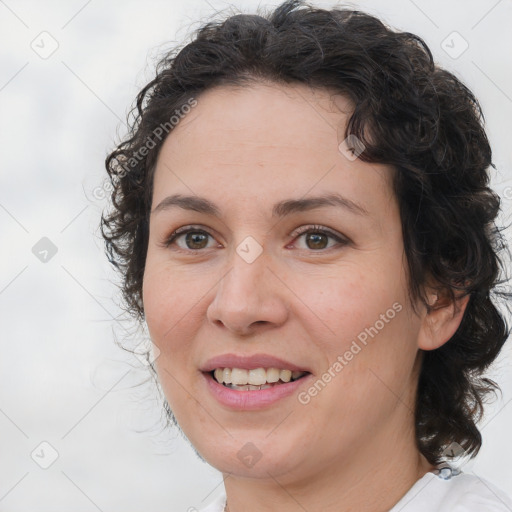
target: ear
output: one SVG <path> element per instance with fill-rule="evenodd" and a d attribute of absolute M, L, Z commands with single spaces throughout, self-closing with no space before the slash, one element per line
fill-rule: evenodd
<path fill-rule="evenodd" d="M 456 297 L 454 302 L 450 299 L 449 295 L 441 295 L 439 291 L 430 293 L 429 308 L 423 314 L 423 318 L 418 338 L 418 348 L 425 350 L 434 350 L 440 347 L 450 340 L 459 327 L 468 303 L 470 295 Z"/>

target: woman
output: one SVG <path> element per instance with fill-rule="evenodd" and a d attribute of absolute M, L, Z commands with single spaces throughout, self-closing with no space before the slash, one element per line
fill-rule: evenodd
<path fill-rule="evenodd" d="M 152 367 L 164 392 L 169 422 L 180 427 L 200 457 L 223 473 L 226 493 L 204 511 L 385 511 L 512 510 L 512 503 L 502 490 L 475 475 L 466 474 L 443 462 L 457 455 L 476 456 L 483 440 L 477 426 L 485 396 L 498 386 L 481 375 L 497 357 L 510 332 L 490 295 L 499 281 L 501 234 L 494 222 L 499 210 L 499 197 L 488 187 L 491 153 L 477 100 L 457 78 L 436 66 L 423 40 L 411 34 L 392 31 L 371 15 L 347 10 L 321 10 L 288 0 L 267 17 L 239 15 L 202 27 L 192 42 L 159 62 L 156 76 L 139 94 L 131 135 L 106 158 L 107 169 L 114 186 L 111 211 L 101 219 L 109 260 L 121 271 L 126 306 L 147 328 L 160 354 Z"/>

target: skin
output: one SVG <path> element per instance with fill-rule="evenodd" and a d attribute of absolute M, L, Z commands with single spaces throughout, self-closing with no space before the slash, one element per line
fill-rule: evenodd
<path fill-rule="evenodd" d="M 165 141 L 156 165 L 148 250 L 143 285 L 143 299 L 147 324 L 152 340 L 161 352 L 156 364 L 161 386 L 182 430 L 204 459 L 224 474 L 229 512 L 306 510 L 310 512 L 387 511 L 433 466 L 419 453 L 415 443 L 413 410 L 422 351 L 438 348 L 457 331 L 468 299 L 452 305 L 440 294 L 437 309 L 429 313 L 421 303 L 415 315 L 408 300 L 407 275 L 398 204 L 391 187 L 392 167 L 348 159 L 338 150 L 351 106 L 347 99 L 302 85 L 256 84 L 242 88 L 216 87 L 198 97 L 198 103 Z M 310 369 L 317 381 L 367 326 L 373 326 L 396 302 L 403 307 L 307 405 L 300 402 L 296 393 L 263 410 L 237 412 L 220 405 L 209 393 L 199 368 L 211 357 L 227 353 L 245 354 L 268 353 Z M 310 197 L 334 191 L 361 205 L 369 215 L 358 215 L 340 207 L 324 207 L 278 219 L 271 214 L 273 204 L 284 199 Z M 155 207 L 167 196 L 176 193 L 206 197 L 220 207 L 221 218 L 176 208 L 154 212 Z M 327 237 L 309 240 L 307 235 L 291 235 L 296 229 L 317 224 L 349 239 L 345 245 Z M 167 248 L 163 243 L 173 230 L 191 224 L 212 235 L 197 243 L 183 235 Z M 262 254 L 249 265 L 235 250 L 250 235 L 264 248 Z M 236 455 L 249 441 L 255 445 L 262 457 L 250 468 Z M 306 391 L 311 383 L 298 389 Z"/>

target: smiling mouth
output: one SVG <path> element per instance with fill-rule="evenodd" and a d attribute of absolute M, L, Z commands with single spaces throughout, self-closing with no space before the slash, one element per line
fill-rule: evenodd
<path fill-rule="evenodd" d="M 228 388 L 240 391 L 262 390 L 281 385 L 298 380 L 309 374 L 309 372 L 301 371 L 292 371 L 287 369 L 271 368 L 259 368 L 250 370 L 238 368 L 217 368 L 209 373 L 216 382 Z"/>

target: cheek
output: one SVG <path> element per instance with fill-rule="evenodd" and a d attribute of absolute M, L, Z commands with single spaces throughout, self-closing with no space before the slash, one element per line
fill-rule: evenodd
<path fill-rule="evenodd" d="M 316 319 L 316 325 L 322 326 L 312 339 L 325 356 L 325 379 L 333 382 L 327 386 L 330 390 L 323 397 L 325 408 L 331 401 L 344 403 L 347 407 L 340 408 L 342 417 L 346 410 L 363 414 L 367 413 L 364 404 L 393 401 L 386 384 L 392 389 L 402 389 L 409 378 L 417 350 L 418 320 L 412 313 L 408 304 L 408 296 L 402 267 L 394 261 L 382 260 L 382 268 L 376 265 L 363 268 L 353 265 L 348 265 L 332 279 L 323 281 L 323 288 L 309 287 L 310 306 L 313 311 L 317 312 L 321 322 Z M 313 329 L 308 328 L 311 334 Z"/>
<path fill-rule="evenodd" d="M 190 330 L 193 326 L 197 326 L 197 316 L 202 306 L 201 299 L 208 288 L 196 279 L 190 276 L 184 276 L 174 269 L 165 264 L 157 265 L 148 264 L 143 283 L 143 298 L 146 322 L 152 339 L 162 352 L 172 350 L 176 355 L 181 347 L 186 347 L 190 345 L 184 342 L 190 335 Z"/>
<path fill-rule="evenodd" d="M 370 266 L 362 267 L 355 263 L 347 264 L 327 275 L 310 277 L 301 279 L 297 294 L 309 309 L 308 317 L 322 327 L 323 336 L 316 338 L 322 343 L 342 349 L 345 343 L 349 342 L 377 322 L 377 328 L 381 331 L 384 321 L 386 328 L 399 317 L 397 309 L 405 309 L 406 290 L 400 286 L 401 278 L 400 269 L 390 269 L 386 272 Z M 316 314 L 312 318 L 311 311 Z M 380 315 L 384 315 L 383 321 Z"/>
<path fill-rule="evenodd" d="M 196 294 L 201 298 L 201 294 L 193 290 L 194 280 L 189 280 L 190 286 L 186 286 L 184 281 L 174 269 L 170 269 L 167 264 L 153 265 L 149 262 L 146 267 L 143 284 L 143 297 L 146 323 L 152 342 L 160 349 L 160 354 L 155 363 L 157 374 L 167 400 L 180 425 L 183 420 L 180 413 L 189 406 L 188 401 L 189 395 L 183 392 L 183 384 L 188 389 L 190 376 L 190 352 L 193 345 L 190 340 L 194 335 L 194 323 L 191 319 L 195 308 L 199 308 Z"/>

